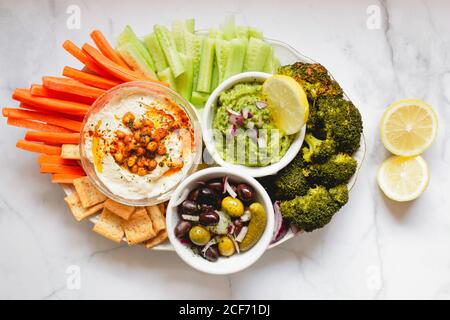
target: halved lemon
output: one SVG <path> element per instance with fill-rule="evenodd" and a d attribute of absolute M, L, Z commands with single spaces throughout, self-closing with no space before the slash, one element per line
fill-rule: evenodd
<path fill-rule="evenodd" d="M 382 142 L 386 148 L 393 154 L 403 156 L 415 156 L 424 152 L 432 143 L 436 136 L 438 124 L 437 116 L 433 108 L 421 100 L 415 99 L 403 99 L 394 103 L 386 109 L 381 120 L 380 129 L 380 134 Z"/>
<path fill-rule="evenodd" d="M 289 135 L 299 132 L 308 120 L 309 110 L 309 103 L 305 92 L 302 86 L 291 77 L 283 75 L 274 75 L 266 80 L 263 85 L 262 92 L 267 101 L 269 110 L 270 110 L 276 126 L 285 133 Z"/>
<path fill-rule="evenodd" d="M 425 160 L 421 156 L 411 157 L 393 156 L 383 162 L 378 172 L 377 178 L 379 186 L 388 198 L 397 201 L 410 201 L 415 199 L 421 195 L 425 190 L 429 181 L 429 177 L 428 166 Z"/>

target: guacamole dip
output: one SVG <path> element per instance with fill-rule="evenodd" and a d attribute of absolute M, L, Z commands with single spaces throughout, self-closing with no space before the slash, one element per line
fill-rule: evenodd
<path fill-rule="evenodd" d="M 217 149 L 223 159 L 228 162 L 241 165 L 257 167 L 266 166 L 279 161 L 284 155 L 290 146 L 294 137 L 286 135 L 276 127 L 262 95 L 262 83 L 253 82 L 251 83 L 243 83 L 237 84 L 219 94 L 216 111 L 213 122 L 214 137 Z"/>

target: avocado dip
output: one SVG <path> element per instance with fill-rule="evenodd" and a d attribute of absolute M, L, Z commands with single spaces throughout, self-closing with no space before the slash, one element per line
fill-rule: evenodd
<path fill-rule="evenodd" d="M 294 135 L 289 136 L 285 134 L 275 126 L 271 114 L 263 97 L 262 92 L 262 84 L 257 82 L 251 82 L 247 83 L 239 83 L 219 94 L 216 112 L 212 123 L 216 147 L 221 157 L 228 162 L 253 167 L 260 167 L 269 165 L 278 162 L 284 155 L 289 148 L 294 138 Z"/>

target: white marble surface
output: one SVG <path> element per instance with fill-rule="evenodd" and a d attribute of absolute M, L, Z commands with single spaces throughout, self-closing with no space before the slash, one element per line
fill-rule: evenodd
<path fill-rule="evenodd" d="M 156 252 L 116 245 L 92 233 L 89 222 L 77 223 L 66 209 L 61 189 L 49 182 L 49 176 L 39 175 L 35 155 L 15 150 L 13 142 L 23 136 L 23 130 L 6 126 L 3 119 L 0 125 L 0 298 L 69 299 L 88 298 L 164 299 L 173 298 L 284 298 L 288 299 L 335 298 L 383 299 L 388 298 L 450 298 L 450 165 L 450 141 L 448 133 L 450 118 L 450 3 L 446 1 L 338 1 L 280 1 L 275 7 L 270 0 L 246 1 L 233 0 L 223 1 L 172 1 L 71 1 L 1 0 L 0 5 L 0 93 L 2 106 L 12 104 L 10 93 L 15 87 L 26 87 L 38 81 L 42 75 L 59 74 L 64 64 L 77 65 L 60 47 L 67 37 L 79 44 L 87 40 L 91 28 L 101 28 L 110 38 L 129 22 L 140 34 L 148 33 L 154 23 L 168 24 L 176 18 L 196 17 L 200 29 L 216 25 L 228 14 L 236 14 L 239 22 L 258 27 L 268 36 L 288 42 L 303 53 L 323 63 L 334 75 L 363 114 L 368 148 L 367 158 L 349 202 L 325 229 L 303 235 L 268 252 L 249 270 L 230 276 L 208 276 L 192 270 L 172 252 Z M 408 204 L 397 204 L 383 197 L 375 182 L 376 168 L 387 155 L 380 142 L 377 129 L 379 119 L 385 107 L 395 100 L 404 97 L 417 97 L 433 105 L 439 114 L 440 128 L 436 142 L 424 155 L 430 166 L 431 182 L 427 191 L 419 200 Z M 68 30 L 66 9 L 71 3 L 81 7 L 81 30 Z M 72 265 L 80 266 L 81 286 L 79 290 L 69 290 L 67 268 Z M 366 9 L 380 8 L 381 20 L 380 29 L 368 29 Z"/>

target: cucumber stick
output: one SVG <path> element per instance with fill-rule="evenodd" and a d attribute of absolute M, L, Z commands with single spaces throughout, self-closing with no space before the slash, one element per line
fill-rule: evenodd
<path fill-rule="evenodd" d="M 172 22 L 172 26 L 171 30 L 174 41 L 177 49 L 179 53 L 186 53 L 185 34 L 187 31 L 184 20 L 176 20 Z"/>
<path fill-rule="evenodd" d="M 199 74 L 197 82 L 197 91 L 208 93 L 211 92 L 211 88 L 213 65 L 214 61 L 215 45 L 215 40 L 211 38 L 207 37 L 203 37 L 201 53 L 200 60 Z"/>
<path fill-rule="evenodd" d="M 263 33 L 258 30 L 251 27 L 249 27 L 248 30 L 248 37 L 249 39 L 253 37 L 254 38 L 261 39 L 262 41 L 263 37 Z"/>
<path fill-rule="evenodd" d="M 221 82 L 224 80 L 227 63 L 228 58 L 231 46 L 229 41 L 220 39 L 216 39 L 216 61 L 218 69 L 219 77 L 219 82 Z"/>
<path fill-rule="evenodd" d="M 175 85 L 179 94 L 180 94 L 186 99 L 189 101 L 191 98 L 193 83 L 193 66 L 192 59 L 189 55 L 180 54 L 180 57 L 182 61 L 185 68 L 185 72 L 178 76 L 175 80 Z"/>
<path fill-rule="evenodd" d="M 224 39 L 229 40 L 236 38 L 236 27 L 235 20 L 234 16 L 230 16 L 226 18 L 221 28 L 221 31 L 222 29 Z"/>
<path fill-rule="evenodd" d="M 267 59 L 271 52 L 271 46 L 267 43 L 260 39 L 255 38 L 251 37 L 249 41 L 247 48 L 246 58 L 244 64 L 244 71 L 260 71 L 264 69 L 265 63 Z"/>
<path fill-rule="evenodd" d="M 270 48 L 270 53 L 267 58 L 265 63 L 263 71 L 267 73 L 275 73 L 279 66 L 279 62 L 276 59 L 274 55 L 274 50 L 272 46 Z"/>
<path fill-rule="evenodd" d="M 170 84 L 170 88 L 175 91 L 177 91 L 176 82 L 174 76 L 173 76 L 171 68 L 167 67 L 167 68 L 157 73 L 160 80 Z"/>
<path fill-rule="evenodd" d="M 193 90 L 196 90 L 199 72 L 202 44 L 202 38 L 198 36 L 191 33 L 186 33 L 185 44 L 186 42 L 186 55 L 187 55 L 192 59 L 193 77 Z"/>
<path fill-rule="evenodd" d="M 214 63 L 212 75 L 211 86 L 211 92 L 218 86 L 220 81 L 219 77 L 218 66 L 215 59 Z"/>
<path fill-rule="evenodd" d="M 197 107 L 203 107 L 208 99 L 209 97 L 209 93 L 204 93 L 196 91 L 192 92 L 191 103 Z"/>
<path fill-rule="evenodd" d="M 144 43 L 152 58 L 154 62 L 155 68 L 157 72 L 161 72 L 162 71 L 168 67 L 168 64 L 164 54 L 155 34 L 151 33 L 144 38 Z"/>
<path fill-rule="evenodd" d="M 144 58 L 136 48 L 130 43 L 123 43 L 116 48 L 116 50 L 119 54 L 125 61 L 133 70 L 137 71 L 147 77 L 154 79 L 158 79 L 155 73 L 149 66 L 146 62 Z"/>
<path fill-rule="evenodd" d="M 122 32 L 118 35 L 117 39 L 117 43 L 120 48 L 122 46 L 121 50 L 125 55 L 125 50 L 131 50 L 136 52 L 128 52 L 128 54 L 134 56 L 135 58 L 139 57 L 144 60 L 139 62 L 139 67 L 138 71 L 146 75 L 152 74 L 154 79 L 156 78 L 155 69 L 154 63 L 149 53 L 142 42 L 139 39 L 134 32 L 131 27 L 127 25 Z M 137 67 L 134 65 L 130 65 L 134 68 Z"/>
<path fill-rule="evenodd" d="M 169 66 L 172 70 L 173 76 L 177 77 L 185 71 L 184 67 L 174 41 L 171 34 L 167 28 L 159 25 L 154 25 L 154 31 L 157 37 L 159 43 L 163 51 Z"/>
<path fill-rule="evenodd" d="M 230 48 L 224 75 L 224 80 L 238 73 L 242 73 L 244 62 L 246 55 L 246 45 L 247 41 L 239 38 L 235 38 L 230 41 Z"/>

